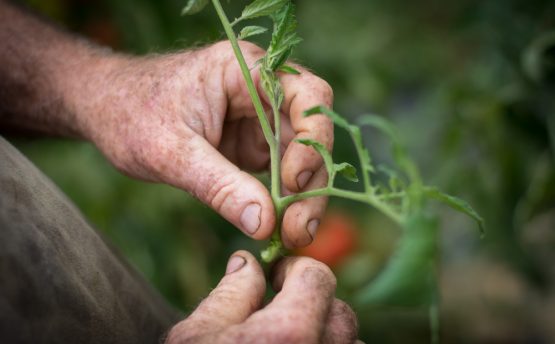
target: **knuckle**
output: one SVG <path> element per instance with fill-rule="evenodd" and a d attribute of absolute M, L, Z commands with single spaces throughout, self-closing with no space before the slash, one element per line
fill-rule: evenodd
<path fill-rule="evenodd" d="M 187 320 L 183 320 L 171 328 L 167 335 L 166 335 L 164 343 L 167 344 L 180 343 L 184 343 L 188 342 L 190 338 L 198 334 L 198 333 L 191 331 L 195 329 L 192 328 Z"/>
<path fill-rule="evenodd" d="M 265 53 L 264 49 L 261 48 L 255 44 L 251 42 L 243 40 L 239 40 L 238 43 L 243 53 L 247 55 L 249 54 L 256 55 L 260 55 Z"/>
<path fill-rule="evenodd" d="M 308 343 L 315 342 L 310 340 L 309 330 L 302 327 L 292 322 L 288 322 L 282 327 L 281 327 L 277 333 L 273 334 L 276 343 Z"/>
<path fill-rule="evenodd" d="M 318 96 L 320 98 L 324 101 L 326 106 L 331 107 L 334 97 L 334 93 L 333 89 L 329 83 L 325 80 L 313 74 L 307 74 L 305 77 L 305 81 Z"/>
<path fill-rule="evenodd" d="M 228 336 L 232 342 L 249 343 L 257 343 L 261 342 L 268 343 L 277 343 L 275 344 L 288 343 L 295 344 L 316 343 L 320 333 L 317 330 L 304 326 L 298 321 L 294 315 L 290 314 L 286 314 L 278 317 L 274 316 L 270 317 L 266 316 L 261 317 L 256 315 L 252 317 L 245 323 L 229 331 L 232 335 Z M 268 324 L 270 322 L 273 326 L 261 326 L 261 324 Z"/>
<path fill-rule="evenodd" d="M 227 50 L 232 48 L 230 41 L 226 40 L 222 40 L 217 42 L 216 42 L 209 47 L 208 48 L 208 49 L 221 50 Z"/>
<path fill-rule="evenodd" d="M 231 174 L 228 174 L 220 178 L 214 178 L 209 185 L 211 185 L 206 192 L 205 197 L 208 204 L 214 209 L 219 212 L 224 204 L 232 197 L 235 189 L 235 184 L 237 179 L 235 173 Z"/>
<path fill-rule="evenodd" d="M 324 99 L 325 99 L 330 102 L 329 103 L 328 105 L 330 105 L 333 103 L 334 95 L 333 89 L 330 84 L 326 81 L 322 79 L 319 78 L 320 82 L 320 88 L 321 88 Z"/>
<path fill-rule="evenodd" d="M 202 302 L 200 306 L 202 309 L 209 308 L 211 304 L 217 304 L 218 307 L 226 305 L 230 305 L 234 303 L 238 298 L 237 291 L 233 286 L 229 285 L 225 285 L 219 287 L 215 289 L 209 294 L 209 298 Z"/>

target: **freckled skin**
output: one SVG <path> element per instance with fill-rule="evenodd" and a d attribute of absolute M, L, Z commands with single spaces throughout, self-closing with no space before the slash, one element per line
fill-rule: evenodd
<path fill-rule="evenodd" d="M 168 335 L 166 343 L 302 343 L 356 343 L 358 326 L 356 316 L 348 305 L 334 297 L 336 280 L 330 269 L 323 264 L 309 258 L 285 258 L 275 266 L 272 275 L 273 287 L 278 293 L 269 304 L 263 306 L 265 290 L 265 279 L 261 268 L 251 254 L 240 250 L 233 255 L 243 257 L 246 263 L 242 268 L 225 276 L 214 290 L 190 316 L 175 326 Z"/>
<path fill-rule="evenodd" d="M 276 222 L 273 205 L 268 189 L 247 172 L 267 169 L 269 162 L 268 149 L 236 59 L 228 42 L 220 42 L 200 49 L 171 54 L 137 57 L 114 52 L 94 45 L 35 18 L 5 1 L 0 1 L 0 133 L 19 132 L 76 138 L 91 141 L 119 171 L 127 175 L 142 180 L 169 184 L 192 194 L 254 239 L 264 239 L 270 237 Z M 242 269 L 223 278 L 220 287 L 231 289 L 211 294 L 193 315 L 174 327 L 167 342 L 313 343 L 332 338 L 332 342 L 347 343 L 356 337 L 356 318 L 340 316 L 334 309 L 335 277 L 324 265 L 308 260 L 287 260 L 278 271 L 280 293 L 267 307 L 261 308 L 266 283 L 261 268 L 250 254 L 241 252 L 247 263 Z M 321 157 L 311 148 L 292 142 L 296 138 L 309 138 L 319 141 L 331 151 L 333 144 L 333 125 L 327 117 L 320 115 L 303 118 L 303 111 L 316 105 L 332 106 L 333 92 L 327 83 L 300 66 L 295 66 L 302 74 L 280 76 L 285 95 L 282 110 L 281 174 L 284 194 L 301 191 L 296 178 L 306 171 L 312 175 L 303 190 L 318 188 L 326 184 L 327 178 Z M 296 202 L 287 209 L 282 224 L 282 237 L 287 247 L 308 245 L 313 239 L 306 227 L 309 221 L 321 218 L 327 202 L 324 196 Z M 239 42 L 247 63 L 252 66 L 265 52 L 252 43 Z M 257 219 L 247 221 L 259 226 L 248 231 L 240 218 L 244 209 L 254 204 L 260 209 Z M 261 88 L 259 71 L 254 67 L 252 75 L 265 107 L 270 108 Z"/>
<path fill-rule="evenodd" d="M 108 52 L 23 15 L 1 2 L 0 40 L 8 48 L 0 52 L 0 131 L 18 130 L 86 139 L 94 143 L 122 173 L 141 180 L 165 183 L 185 190 L 213 208 L 240 229 L 245 230 L 240 220 L 241 213 L 247 205 L 254 203 L 261 205 L 260 228 L 251 237 L 264 240 L 270 236 L 276 222 L 272 201 L 268 191 L 260 182 L 242 171 L 259 171 L 269 168 L 269 152 L 237 62 L 229 42 L 221 42 L 201 49 L 172 54 L 138 57 Z M 333 143 L 333 127 L 331 121 L 323 115 L 304 118 L 301 112 L 315 105 L 332 105 L 333 95 L 329 84 L 297 65 L 302 75 L 281 75 L 285 96 L 282 108 L 282 177 L 285 193 L 300 192 L 296 179 L 301 172 L 309 171 L 313 175 L 305 189 L 325 186 L 327 178 L 321 157 L 312 148 L 293 142 L 294 138 L 310 138 L 318 140 L 331 150 Z M 295 211 L 303 210 L 305 216 L 300 220 L 286 213 L 282 225 L 282 236 L 288 246 L 305 246 L 313 240 L 306 227 L 309 220 L 320 218 L 326 205 L 326 200 L 309 199 L 298 202 Z M 253 65 L 265 52 L 249 42 L 240 42 L 241 48 L 249 65 Z M 251 71 L 266 108 L 269 106 L 259 84 L 260 75 L 256 68 Z M 223 187 L 234 185 L 234 190 L 213 190 L 214 184 Z M 224 176 L 231 176 L 235 182 L 218 183 Z"/>

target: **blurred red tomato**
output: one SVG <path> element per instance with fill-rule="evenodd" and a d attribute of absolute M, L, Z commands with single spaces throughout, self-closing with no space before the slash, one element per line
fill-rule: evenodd
<path fill-rule="evenodd" d="M 337 211 L 333 211 L 325 215 L 318 229 L 315 240 L 309 246 L 295 250 L 295 254 L 311 257 L 324 263 L 332 268 L 336 267 L 348 256 L 355 250 L 358 235 L 355 223 L 348 215 Z"/>

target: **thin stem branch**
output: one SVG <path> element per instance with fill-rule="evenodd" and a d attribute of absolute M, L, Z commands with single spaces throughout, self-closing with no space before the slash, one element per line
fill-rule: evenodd
<path fill-rule="evenodd" d="M 406 194 L 403 190 L 402 192 L 397 192 L 386 194 L 382 194 L 376 195 L 376 198 L 379 200 L 384 201 L 388 200 L 401 198 L 407 195 Z"/>
<path fill-rule="evenodd" d="M 242 20 L 241 16 L 240 18 L 236 18 L 233 22 L 230 23 L 230 26 L 233 27 L 237 24 L 242 21 Z"/>
<path fill-rule="evenodd" d="M 283 250 L 280 233 L 281 227 L 281 219 L 286 206 L 281 202 L 280 157 L 280 143 L 281 129 L 279 105 L 272 102 L 272 108 L 274 119 L 274 125 L 275 131 L 273 132 L 255 85 L 243 55 L 232 27 L 242 20 L 236 19 L 230 23 L 221 5 L 219 0 L 211 0 L 222 24 L 226 34 L 232 46 L 235 55 L 246 83 L 248 92 L 250 96 L 257 114 L 265 138 L 269 146 L 271 165 L 271 194 L 275 208 L 277 221 L 271 241 L 271 249 L 268 251 L 267 258 L 272 261 Z"/>
<path fill-rule="evenodd" d="M 272 108 L 274 119 L 274 149 L 270 151 L 271 169 L 271 192 L 272 198 L 276 201 L 281 198 L 281 178 L 280 163 L 281 133 L 281 116 L 278 104 L 272 104 Z M 278 217 L 281 218 L 282 213 L 283 209 L 278 209 L 282 207 L 277 207 L 276 212 Z M 277 232 L 279 232 L 279 228 L 277 228 Z"/>
<path fill-rule="evenodd" d="M 371 186 L 369 172 L 364 164 L 365 159 L 364 154 L 368 154 L 361 142 L 356 138 L 354 133 L 350 129 L 349 134 L 355 146 L 355 148 L 361 169 L 362 176 L 364 189 L 366 193 L 373 193 L 375 189 Z"/>
<path fill-rule="evenodd" d="M 246 62 L 239 46 L 237 39 L 231 26 L 240 21 L 236 19 L 231 25 L 221 5 L 219 0 L 211 0 L 214 6 L 228 38 L 232 46 L 235 55 L 246 83 L 248 92 L 253 103 L 258 118 L 261 125 L 264 136 L 269 146 L 271 161 L 271 193 L 276 209 L 276 217 L 281 218 L 283 208 L 279 206 L 278 202 L 280 197 L 280 157 L 279 146 L 280 132 L 279 118 L 275 121 L 276 127 L 275 137 L 270 124 L 260 98 Z M 279 232 L 279 227 L 275 229 Z M 279 114 L 279 109 L 276 110 Z"/>
<path fill-rule="evenodd" d="M 395 209 L 372 194 L 347 190 L 344 190 L 329 186 L 326 187 L 307 191 L 300 193 L 287 196 L 281 198 L 280 202 L 285 208 L 292 203 L 308 198 L 322 196 L 334 196 L 348 199 L 368 204 L 379 210 L 396 223 L 401 225 L 403 222 L 403 218 Z"/>

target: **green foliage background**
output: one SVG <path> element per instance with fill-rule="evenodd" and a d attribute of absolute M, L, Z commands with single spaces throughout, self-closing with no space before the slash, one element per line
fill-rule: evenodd
<path fill-rule="evenodd" d="M 445 342 L 555 342 L 555 270 L 552 265 L 555 260 L 555 2 L 544 0 L 439 1 L 321 0 L 317 1 L 296 1 L 300 36 L 304 39 L 293 57 L 327 80 L 335 88 L 335 110 L 354 119 L 358 113 L 381 113 L 396 123 L 408 148 L 422 170 L 426 183 L 468 200 L 487 221 L 487 237 L 481 241 L 470 219 L 441 207 L 441 253 L 442 337 Z M 134 181 L 118 174 L 90 144 L 50 139 L 17 139 L 15 144 L 69 195 L 93 224 L 109 236 L 139 270 L 176 306 L 189 312 L 220 278 L 229 254 L 243 247 L 257 252 L 262 245 L 246 238 L 207 208 L 177 189 Z M 218 19 L 211 9 L 189 17 L 179 16 L 184 0 L 121 0 L 117 1 L 57 0 L 48 1 L 28 0 L 28 4 L 69 28 L 126 52 L 141 54 L 166 52 L 201 45 L 224 38 Z M 365 207 L 342 201 L 332 201 L 330 206 L 351 215 L 360 226 L 360 248 L 337 270 L 340 296 L 347 298 L 372 279 L 387 261 L 399 233 L 379 215 Z M 429 342 L 426 309 L 367 309 L 354 304 L 360 318 L 362 340 L 382 343 Z M 388 162 L 389 144 L 373 131 L 365 131 L 365 142 L 376 158 Z M 345 135 L 338 131 L 334 153 L 338 161 L 355 161 L 354 152 Z M 230 17 L 237 15 L 246 2 L 238 0 L 225 4 Z"/>

